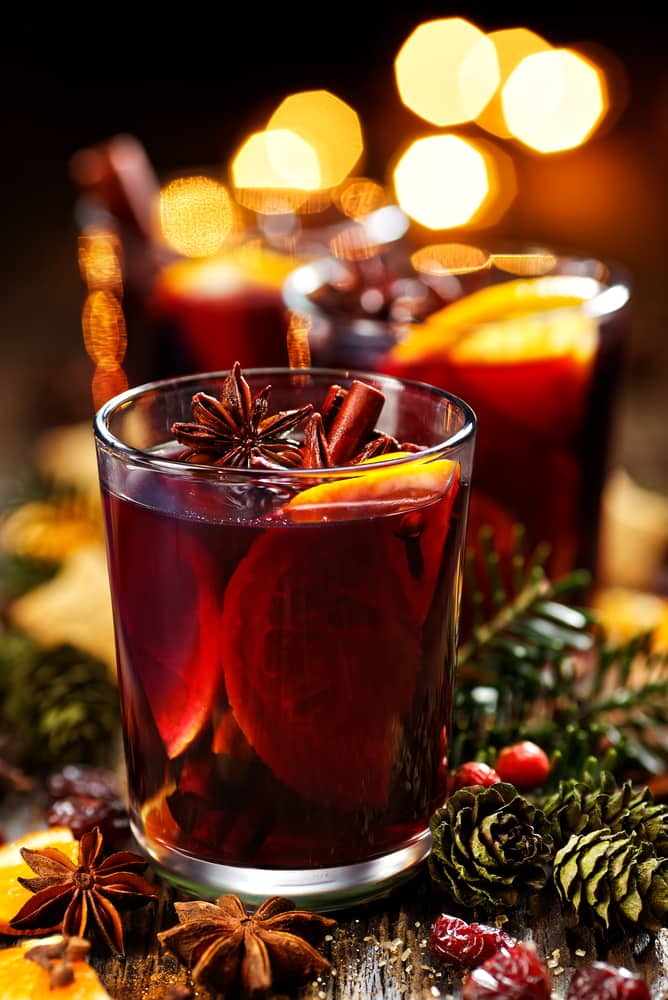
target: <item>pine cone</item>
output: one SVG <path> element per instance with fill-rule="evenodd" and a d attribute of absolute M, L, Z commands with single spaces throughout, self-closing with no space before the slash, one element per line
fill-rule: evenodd
<path fill-rule="evenodd" d="M 544 865 L 551 859 L 552 847 L 548 826 L 542 812 L 521 796 L 512 784 L 500 782 L 488 787 L 477 786 L 461 789 L 452 795 L 445 806 L 434 814 L 431 823 L 433 847 L 429 862 L 431 875 L 455 904 L 487 915 L 502 911 L 515 905 L 522 890 L 528 888 L 542 888 L 548 879 Z"/>
<path fill-rule="evenodd" d="M 613 926 L 623 930 L 643 929 L 655 934 L 665 924 L 668 913 L 668 858 L 657 857 L 650 842 L 638 843 L 624 832 L 613 833 L 609 828 L 592 830 L 582 835 L 573 834 L 564 847 L 558 850 L 554 859 L 553 875 L 554 883 L 562 903 L 576 915 L 580 922 L 587 922 L 600 929 L 607 930 Z"/>
<path fill-rule="evenodd" d="M 651 843 L 659 855 L 668 855 L 668 806 L 654 802 L 651 792 L 646 788 L 635 791 L 630 780 L 619 786 L 611 773 L 604 771 L 596 778 L 592 777 L 583 781 L 572 779 L 560 782 L 557 792 L 544 803 L 543 810 L 550 823 L 552 835 L 557 848 L 564 846 L 572 834 L 582 834 L 592 830 L 608 829 L 613 833 L 622 832 L 632 837 L 637 843 L 646 842 Z"/>
<path fill-rule="evenodd" d="M 119 727 L 118 691 L 109 677 L 106 665 L 67 643 L 50 649 L 38 650 L 15 667 L 3 711 L 4 723 L 22 736 L 22 761 L 24 766 L 37 767 L 71 763 L 99 763 L 109 751 L 109 746 Z"/>

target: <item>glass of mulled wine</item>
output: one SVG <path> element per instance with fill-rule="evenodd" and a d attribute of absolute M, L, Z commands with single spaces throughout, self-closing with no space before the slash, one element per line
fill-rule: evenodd
<path fill-rule="evenodd" d="M 416 250 L 404 244 L 354 259 L 323 257 L 291 272 L 283 289 L 287 306 L 309 318 L 312 364 L 353 366 L 440 386 L 467 400 L 478 416 L 475 475 L 471 499 L 469 540 L 474 545 L 481 527 L 492 527 L 499 552 L 512 552 L 515 525 L 522 524 L 530 549 L 546 542 L 550 548 L 548 571 L 556 577 L 576 567 L 596 573 L 601 491 L 607 474 L 615 399 L 623 362 L 623 348 L 629 326 L 630 283 L 623 270 L 596 259 L 538 247 L 486 250 L 454 244 Z"/>
<path fill-rule="evenodd" d="M 106 525 L 132 826 L 137 841 L 166 879 L 203 895 L 235 892 L 251 905 L 274 893 L 321 910 L 381 895 L 412 873 L 430 851 L 429 817 L 445 800 L 463 556 L 477 418 L 467 404 L 440 389 L 390 377 L 331 370 L 239 370 L 182 377 L 135 388 L 111 400 L 96 415 L 95 432 Z"/>

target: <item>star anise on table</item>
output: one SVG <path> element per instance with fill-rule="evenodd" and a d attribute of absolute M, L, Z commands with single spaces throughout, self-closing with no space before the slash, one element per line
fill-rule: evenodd
<path fill-rule="evenodd" d="M 195 422 L 177 422 L 172 425 L 172 431 L 177 441 L 187 446 L 188 451 L 181 457 L 190 462 L 201 462 L 230 467 L 265 468 L 295 467 L 303 464 L 299 443 L 287 437 L 311 412 L 312 405 L 268 415 L 271 386 L 267 386 L 253 396 L 238 361 L 224 381 L 220 400 L 204 392 L 197 392 L 192 398 L 192 409 Z"/>
<path fill-rule="evenodd" d="M 119 910 L 140 907 L 159 894 L 159 889 L 140 875 L 148 865 L 145 859 L 129 851 L 114 853 L 102 860 L 103 839 L 98 826 L 81 837 L 77 865 L 57 848 L 21 849 L 22 858 L 36 874 L 36 878 L 19 877 L 18 882 L 34 894 L 11 920 L 9 925 L 16 931 L 42 934 L 60 930 L 64 936 L 82 937 L 92 919 L 108 948 L 115 954 L 124 955 L 122 926 Z"/>
<path fill-rule="evenodd" d="M 310 976 L 316 976 L 330 969 L 332 965 L 314 948 L 335 925 L 336 921 L 314 913 L 296 910 L 293 901 L 276 896 L 266 899 L 252 915 L 248 913 L 237 895 L 228 894 L 219 898 L 216 904 L 200 901 L 175 903 L 179 925 L 157 934 L 161 943 L 191 969 L 194 982 L 228 995 L 234 992 L 253 998 L 263 997 L 274 986 L 292 987 L 304 982 Z"/>

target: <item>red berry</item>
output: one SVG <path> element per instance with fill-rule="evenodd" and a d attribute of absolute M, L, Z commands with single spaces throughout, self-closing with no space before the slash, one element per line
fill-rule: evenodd
<path fill-rule="evenodd" d="M 469 761 L 462 764 L 455 773 L 453 783 L 453 790 L 457 790 L 466 786 L 476 785 L 489 786 L 501 780 L 497 771 L 483 762 Z"/>
<path fill-rule="evenodd" d="M 511 948 L 515 942 L 511 937 L 498 927 L 475 923 L 470 924 L 462 919 L 442 913 L 433 924 L 429 945 L 431 953 L 447 963 L 472 968 L 483 962 L 502 947 Z"/>
<path fill-rule="evenodd" d="M 120 795 L 119 781 L 111 770 L 96 767 L 84 764 L 71 764 L 49 775 L 46 780 L 46 790 L 49 797 L 52 801 L 71 796 L 85 796 L 97 799 L 117 799 Z"/>
<path fill-rule="evenodd" d="M 471 973 L 463 987 L 463 1000 L 542 1000 L 550 1000 L 551 986 L 549 975 L 532 945 L 518 944 L 508 949 L 502 948 Z"/>
<path fill-rule="evenodd" d="M 533 742 L 527 740 L 504 748 L 499 753 L 494 766 L 502 781 L 511 782 L 519 791 L 530 791 L 544 784 L 550 772 L 550 764 L 548 756 L 543 749 Z"/>
<path fill-rule="evenodd" d="M 601 962 L 595 962 L 590 966 L 577 970 L 571 980 L 566 1000 L 651 1000 L 649 988 L 644 980 L 623 967 L 617 967 Z"/>

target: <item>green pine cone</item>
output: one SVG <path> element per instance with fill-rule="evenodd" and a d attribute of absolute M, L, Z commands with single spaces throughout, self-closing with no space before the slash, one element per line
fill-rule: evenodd
<path fill-rule="evenodd" d="M 581 835 L 573 834 L 565 845 L 558 850 L 554 859 L 553 880 L 562 904 L 573 912 L 581 922 L 587 922 L 604 931 L 614 927 L 622 929 L 643 929 L 654 934 L 666 924 L 668 913 L 668 858 L 657 857 L 650 842 L 638 843 L 624 832 L 613 832 L 608 828 L 591 830 Z"/>
<path fill-rule="evenodd" d="M 621 832 L 633 837 L 637 843 L 646 842 L 651 843 L 659 855 L 668 854 L 668 806 L 654 802 L 651 792 L 646 788 L 635 791 L 630 781 L 618 786 L 612 773 L 604 771 L 595 779 L 580 781 L 573 779 L 561 782 L 558 789 L 543 805 L 543 810 L 549 822 L 553 839 L 557 848 L 564 846 L 573 834 L 582 834 L 592 830 L 609 829 L 612 833 Z"/>
<path fill-rule="evenodd" d="M 429 862 L 431 876 L 456 905 L 484 915 L 499 913 L 515 905 L 523 889 L 541 889 L 547 881 L 546 865 L 552 857 L 552 845 L 548 827 L 542 812 L 520 795 L 515 787 L 508 783 L 500 782 L 488 787 L 462 788 L 451 796 L 445 806 L 434 814 L 431 821 L 433 844 Z"/>
<path fill-rule="evenodd" d="M 40 650 L 14 672 L 13 682 L 5 703 L 3 714 L 6 725 L 12 726 L 22 739 L 22 764 L 31 767 L 45 767 L 70 763 L 97 763 L 103 760 L 119 727 L 118 691 L 109 677 L 106 665 L 71 645 L 65 644 L 50 649 Z"/>

